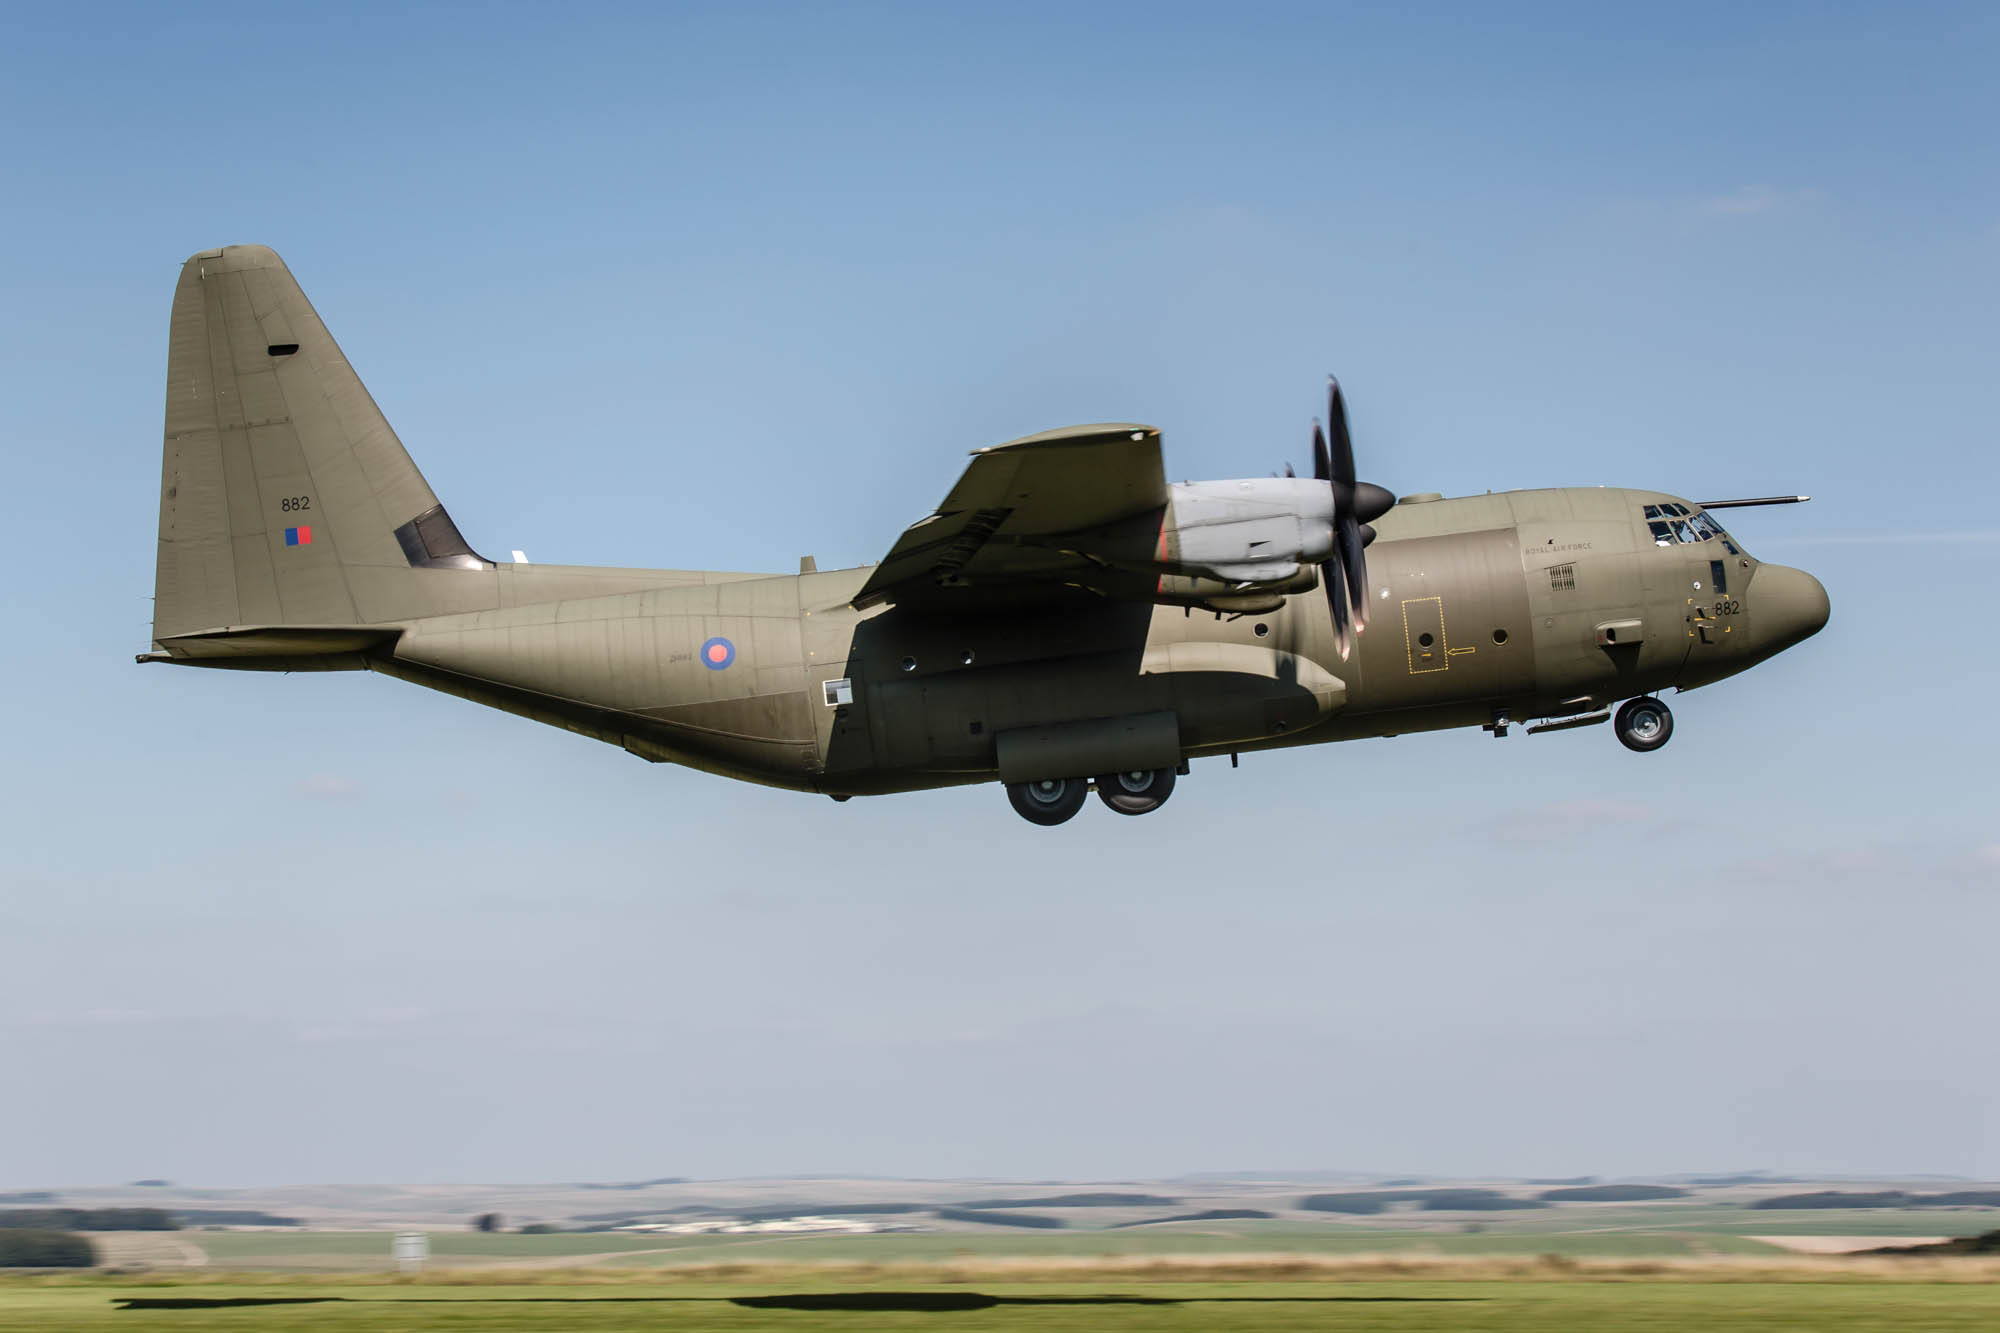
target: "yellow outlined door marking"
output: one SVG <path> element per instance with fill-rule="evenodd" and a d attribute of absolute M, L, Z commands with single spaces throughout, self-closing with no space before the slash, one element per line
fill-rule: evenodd
<path fill-rule="evenodd" d="M 1402 603 L 1407 658 L 1410 674 L 1427 674 L 1449 669 L 1449 657 L 1441 595 L 1425 598 L 1405 599 Z"/>

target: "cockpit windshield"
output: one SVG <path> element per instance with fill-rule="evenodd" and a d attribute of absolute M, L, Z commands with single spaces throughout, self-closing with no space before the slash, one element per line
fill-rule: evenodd
<path fill-rule="evenodd" d="M 1707 513 L 1676 502 L 1644 505 L 1644 517 L 1656 545 L 1664 547 L 1680 543 L 1695 544 L 1711 540 L 1720 540 L 1732 556 L 1741 553 L 1721 526 Z"/>

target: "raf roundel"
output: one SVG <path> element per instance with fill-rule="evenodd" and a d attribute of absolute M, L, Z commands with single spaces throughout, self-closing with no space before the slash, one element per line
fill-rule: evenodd
<path fill-rule="evenodd" d="M 709 639 L 701 645 L 699 656 L 702 664 L 711 670 L 721 670 L 730 666 L 735 659 L 736 651 L 732 642 L 722 636 Z"/>

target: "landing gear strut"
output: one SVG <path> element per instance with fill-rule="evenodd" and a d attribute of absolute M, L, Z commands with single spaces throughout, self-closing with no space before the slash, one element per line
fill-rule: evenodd
<path fill-rule="evenodd" d="M 1673 717 L 1667 705 L 1654 697 L 1640 697 L 1628 701 L 1618 709 L 1614 719 L 1614 730 L 1620 743 L 1636 752 L 1650 752 L 1665 746 L 1673 733 Z"/>
<path fill-rule="evenodd" d="M 1059 778 L 1007 784 L 1008 797 L 1016 812 L 1031 822 L 1047 826 L 1058 825 L 1072 818 L 1081 808 L 1088 793 L 1089 780 L 1082 778 Z"/>
<path fill-rule="evenodd" d="M 1170 767 L 1155 770 L 1122 772 L 1099 777 L 1096 781 L 1097 792 L 1103 803 L 1111 809 L 1125 815 L 1138 815 L 1151 812 L 1164 803 L 1172 793 L 1175 783 L 1175 770 Z"/>

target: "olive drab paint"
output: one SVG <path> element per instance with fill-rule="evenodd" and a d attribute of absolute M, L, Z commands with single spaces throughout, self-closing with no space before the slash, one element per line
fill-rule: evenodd
<path fill-rule="evenodd" d="M 1659 710 L 1619 717 L 1620 740 L 1656 749 L 1664 707 L 1647 696 L 1740 672 L 1817 631 L 1829 607 L 1810 574 L 1757 561 L 1699 505 L 1652 491 L 1606 488 L 1408 496 L 1371 519 L 1349 596 L 1361 605 L 1344 656 L 1322 588 L 1349 497 L 1371 489 L 1338 470 L 1353 464 L 1341 419 L 1317 477 L 1168 485 L 1157 430 L 1135 423 L 1048 432 L 979 452 L 938 512 L 905 532 L 879 566 L 791 575 L 494 563 L 478 555 L 431 490 L 281 260 L 271 249 L 233 245 L 189 258 L 172 304 L 153 649 L 139 660 L 249 670 L 372 670 L 621 746 L 646 760 L 844 797 L 1003 780 L 1018 810 L 1037 822 L 1060 822 L 1091 784 L 1121 814 L 1162 803 L 1188 760 L 1243 751 L 1474 725 L 1500 735 L 1601 721 L 1621 699 Z"/>

